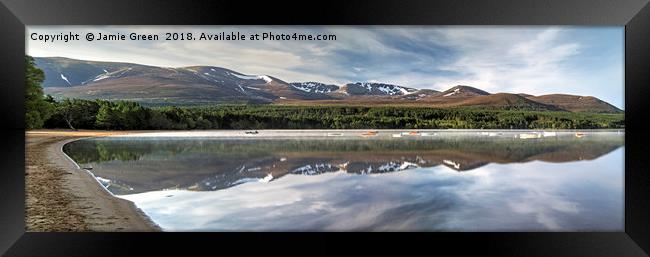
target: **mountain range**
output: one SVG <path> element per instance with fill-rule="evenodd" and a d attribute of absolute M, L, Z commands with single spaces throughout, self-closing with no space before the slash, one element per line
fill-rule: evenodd
<path fill-rule="evenodd" d="M 420 89 L 384 83 L 358 82 L 336 85 L 317 82 L 287 82 L 271 75 L 249 75 L 221 67 L 205 66 L 194 66 L 174 68 L 151 66 L 129 63 L 88 61 L 57 57 L 35 57 L 35 65 L 45 72 L 44 91 L 56 99 L 73 98 L 135 101 L 147 105 L 198 105 L 252 103 L 259 104 L 326 105 L 382 105 L 443 107 L 496 107 L 579 112 L 616 113 L 623 112 L 616 107 L 595 97 L 563 94 L 552 94 L 536 96 L 523 93 L 490 93 L 470 86 L 458 85 L 442 92 L 430 89 Z"/>

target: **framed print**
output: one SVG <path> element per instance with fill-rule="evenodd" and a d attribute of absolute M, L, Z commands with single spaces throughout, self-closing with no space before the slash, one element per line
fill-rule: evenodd
<path fill-rule="evenodd" d="M 0 5 L 2 68 L 0 72 L 7 149 L 3 158 L 3 208 L 1 249 L 9 256 L 116 255 L 242 251 L 233 245 L 254 241 L 253 251 L 280 254 L 276 246 L 290 242 L 336 254 L 336 248 L 372 243 L 372 251 L 404 253 L 433 246 L 463 254 L 478 253 L 502 256 L 647 256 L 650 245 L 648 215 L 648 177 L 645 151 L 647 110 L 649 10 L 646 0 L 617 3 L 580 1 L 475 3 L 471 2 L 387 2 L 267 3 L 259 5 L 229 1 L 205 2 L 160 2 L 6 1 Z M 205 249 L 212 244 L 225 248 Z"/>

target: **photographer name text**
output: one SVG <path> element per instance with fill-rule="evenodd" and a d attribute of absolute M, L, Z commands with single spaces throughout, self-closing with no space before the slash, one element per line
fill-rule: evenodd
<path fill-rule="evenodd" d="M 267 32 L 248 34 L 233 31 L 231 32 L 207 33 L 203 32 L 199 33 L 184 32 L 180 33 L 176 32 L 170 32 L 158 34 L 135 33 L 114 33 L 94 32 L 83 33 L 63 32 L 56 34 L 48 34 L 30 33 L 29 38 L 33 41 L 38 41 L 50 43 L 78 41 L 99 41 L 97 42 L 106 41 L 336 41 L 336 35 L 332 34 L 313 34 L 291 33 L 281 33 Z"/>

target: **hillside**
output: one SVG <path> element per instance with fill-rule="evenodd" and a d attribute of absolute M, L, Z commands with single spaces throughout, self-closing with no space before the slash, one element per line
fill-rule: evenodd
<path fill-rule="evenodd" d="M 379 82 L 354 82 L 341 85 L 328 84 L 314 81 L 306 82 L 291 82 L 266 74 L 255 75 L 242 73 L 222 67 L 206 66 L 194 66 L 173 68 L 151 66 L 128 63 L 87 61 L 58 57 L 35 58 L 37 67 L 43 69 L 46 77 L 43 84 L 45 93 L 51 95 L 56 99 L 72 98 L 134 101 L 146 105 L 176 105 L 180 106 L 226 104 L 248 104 L 331 105 L 370 105 L 387 106 L 450 107 L 487 107 L 580 112 L 613 113 L 623 112 L 618 108 L 595 97 L 559 94 L 536 96 L 524 93 L 515 94 L 503 93 L 492 94 L 483 90 L 465 85 L 458 85 L 441 92 L 430 89 L 421 89 Z"/>
<path fill-rule="evenodd" d="M 456 106 L 470 106 L 483 107 L 487 106 L 490 107 L 515 108 L 524 109 L 547 110 L 559 111 L 564 109 L 557 106 L 537 102 L 516 94 L 500 93 L 496 93 L 498 94 L 484 95 L 470 98 L 466 100 L 457 103 Z"/>
<path fill-rule="evenodd" d="M 565 110 L 575 112 L 585 112 L 608 113 L 618 113 L 623 111 L 610 104 L 597 98 L 590 96 L 581 96 L 562 94 L 551 94 L 547 95 L 526 97 L 530 100 L 549 105 L 553 105 Z"/>

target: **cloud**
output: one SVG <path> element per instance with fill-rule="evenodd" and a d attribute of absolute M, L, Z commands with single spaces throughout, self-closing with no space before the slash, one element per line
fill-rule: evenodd
<path fill-rule="evenodd" d="M 536 161 L 524 163 L 491 164 L 465 172 L 458 172 L 443 165 L 382 174 L 360 175 L 337 172 L 310 176 L 290 174 L 267 183 L 250 182 L 223 190 L 207 191 L 163 190 L 119 196 L 133 202 L 163 228 L 171 230 L 276 230 L 324 230 L 337 231 L 360 230 L 384 230 L 517 231 L 620 231 L 623 227 L 623 184 L 624 174 L 621 164 L 624 158 L 623 148 L 594 160 L 565 163 L 551 163 Z"/>
<path fill-rule="evenodd" d="M 27 40 L 27 53 L 36 56 L 62 56 L 80 59 L 129 62 L 160 66 L 182 66 L 205 65 L 220 66 L 248 74 L 267 74 L 288 81 L 316 81 L 339 84 L 360 81 L 378 81 L 406 86 L 444 90 L 458 84 L 474 86 L 492 92 L 523 92 L 532 94 L 565 93 L 595 96 L 623 108 L 623 27 L 541 27 L 467 26 L 330 26 L 326 27 L 314 26 L 293 27 L 273 26 L 264 27 L 250 26 L 233 27 L 211 26 L 104 26 L 97 27 L 79 26 L 30 26 L 28 36 L 32 32 L 52 34 L 73 31 L 83 34 L 89 32 L 118 33 L 127 34 L 131 32 L 163 34 L 167 32 L 191 32 L 196 36 L 203 32 L 214 34 L 221 32 L 238 31 L 246 35 L 267 32 L 290 34 L 334 34 L 338 38 L 334 41 L 172 41 L 141 42 L 135 41 L 46 43 Z"/>

